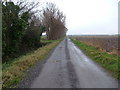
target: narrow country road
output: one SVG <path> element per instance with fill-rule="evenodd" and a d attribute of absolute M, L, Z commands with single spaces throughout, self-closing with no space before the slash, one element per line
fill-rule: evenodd
<path fill-rule="evenodd" d="M 112 78 L 104 69 L 99 66 L 94 62 L 86 56 L 85 55 L 82 51 L 73 44 L 70 39 L 66 38 L 55 48 L 55 49 L 51 56 L 48 59 L 44 65 L 41 71 L 41 72 L 32 83 L 30 86 L 30 88 L 116 88 L 118 87 L 117 82 L 117 81 Z"/>

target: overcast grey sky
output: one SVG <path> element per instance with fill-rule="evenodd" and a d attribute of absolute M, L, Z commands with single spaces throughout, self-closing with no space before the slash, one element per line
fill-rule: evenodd
<path fill-rule="evenodd" d="M 117 34 L 118 32 L 118 1 L 120 1 L 120 0 L 29 0 L 31 1 L 50 2 L 52 2 L 56 4 L 61 11 L 63 11 L 66 16 L 66 26 L 68 29 L 68 30 L 67 34 L 70 35 L 77 34 L 75 35 L 84 34 Z"/>
<path fill-rule="evenodd" d="M 118 33 L 118 1 L 120 1 L 120 0 L 43 0 L 41 1 L 55 2 L 58 7 L 58 8 L 64 12 L 66 16 L 66 25 L 68 29 L 67 35 L 68 34 L 86 34 L 114 34 Z"/>

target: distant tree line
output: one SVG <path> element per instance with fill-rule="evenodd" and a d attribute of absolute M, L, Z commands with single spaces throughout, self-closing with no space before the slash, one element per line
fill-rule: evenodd
<path fill-rule="evenodd" d="M 13 57 L 15 53 L 19 53 L 23 52 L 27 49 L 34 48 L 36 47 L 37 48 L 41 46 L 40 40 L 43 32 L 46 32 L 47 38 L 50 40 L 54 40 L 59 39 L 65 37 L 66 33 L 65 21 L 65 17 L 61 11 L 57 8 L 56 9 L 56 5 L 52 3 L 47 3 L 47 6 L 42 10 L 40 10 L 34 9 L 40 5 L 39 3 L 29 2 L 21 1 L 16 4 L 13 2 L 2 1 L 2 52 L 3 62 L 9 61 L 8 60 L 8 58 Z"/>

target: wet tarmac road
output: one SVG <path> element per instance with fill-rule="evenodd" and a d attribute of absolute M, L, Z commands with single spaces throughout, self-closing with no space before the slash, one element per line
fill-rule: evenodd
<path fill-rule="evenodd" d="M 99 66 L 94 62 L 86 56 L 85 55 L 82 51 L 73 44 L 70 39 L 66 38 L 55 48 L 55 50 L 54 51 L 48 59 L 44 65 L 42 69 L 40 74 L 38 76 L 32 83 L 30 87 L 31 88 L 116 88 L 118 87 L 117 82 L 117 81 L 110 76 L 104 69 Z"/>

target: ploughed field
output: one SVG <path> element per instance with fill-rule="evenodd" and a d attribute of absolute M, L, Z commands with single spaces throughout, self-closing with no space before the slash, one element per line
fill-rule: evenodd
<path fill-rule="evenodd" d="M 120 49 L 118 44 L 119 44 L 118 40 L 118 36 L 116 35 L 104 35 L 106 36 L 102 35 L 98 36 L 97 35 L 95 36 L 74 36 L 74 38 L 75 38 L 81 42 L 82 42 L 95 47 L 101 50 L 102 51 L 104 51 L 110 54 L 115 54 L 119 55 L 120 53 Z"/>

